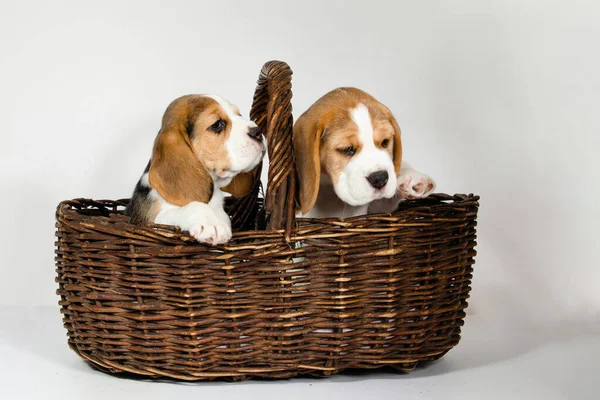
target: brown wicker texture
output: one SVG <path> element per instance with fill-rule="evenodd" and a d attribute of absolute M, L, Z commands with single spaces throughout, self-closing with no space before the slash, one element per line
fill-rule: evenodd
<path fill-rule="evenodd" d="M 406 372 L 421 362 L 437 359 L 458 343 L 470 286 L 474 253 L 478 195 L 435 195 L 421 201 L 408 201 L 392 215 L 371 215 L 345 219 L 293 219 L 294 171 L 291 143 L 291 72 L 284 62 L 267 63 L 261 73 L 252 115 L 269 136 L 271 166 L 265 204 L 270 229 L 236 232 L 228 245 L 212 247 L 197 243 L 192 237 L 170 226 L 137 226 L 129 224 L 122 212 L 128 200 L 98 201 L 79 199 L 62 202 L 57 209 L 56 261 L 61 310 L 70 348 L 97 367 L 115 373 L 123 372 L 186 380 L 268 378 L 283 378 L 303 374 L 329 375 L 348 368 L 377 368 L 387 365 Z M 261 203 L 254 198 L 234 202 L 229 212 L 261 227 Z"/>

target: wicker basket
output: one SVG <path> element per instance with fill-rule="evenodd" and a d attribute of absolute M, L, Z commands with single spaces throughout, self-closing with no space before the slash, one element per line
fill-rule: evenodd
<path fill-rule="evenodd" d="M 70 348 L 97 367 L 114 373 L 127 372 L 154 377 L 168 377 L 186 380 L 267 378 L 283 378 L 303 374 L 329 375 L 349 368 L 377 368 L 387 365 L 406 372 L 422 362 L 438 359 L 458 343 L 470 286 L 474 253 L 478 197 L 473 195 L 434 195 L 425 200 L 405 202 L 396 213 L 341 219 L 294 219 L 295 174 L 291 134 L 291 69 L 283 62 L 268 62 L 261 70 L 251 116 L 267 134 L 270 160 L 269 179 L 265 200 L 258 199 L 259 186 L 243 199 L 236 199 L 228 205 L 234 227 L 253 230 L 238 231 L 227 245 L 212 247 L 197 243 L 192 237 L 168 226 L 133 226 L 122 212 L 128 201 L 97 201 L 81 199 L 62 202 L 57 208 L 56 259 L 61 310 Z"/>

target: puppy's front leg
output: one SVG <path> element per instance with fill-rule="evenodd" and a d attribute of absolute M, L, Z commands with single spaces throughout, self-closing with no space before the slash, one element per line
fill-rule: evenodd
<path fill-rule="evenodd" d="M 225 211 L 223 207 L 224 203 L 224 198 L 222 190 L 215 190 L 215 192 L 209 203 L 209 205 L 213 210 L 216 217 L 220 220 L 222 229 L 226 238 L 225 242 L 230 240 L 232 236 L 231 220 L 229 216 Z"/>
<path fill-rule="evenodd" d="M 415 199 L 424 198 L 428 196 L 435 190 L 436 184 L 434 180 L 427 175 L 412 168 L 408 163 L 403 161 L 401 165 L 400 173 L 397 177 L 397 186 L 396 195 L 391 198 L 376 200 L 369 205 L 368 213 L 388 213 L 393 212 L 401 201 L 408 199 Z"/>
<path fill-rule="evenodd" d="M 199 202 L 192 202 L 182 207 L 173 206 L 167 207 L 163 207 L 158 214 L 154 222 L 159 224 L 174 225 L 189 233 L 200 242 L 211 244 L 220 244 L 225 243 L 230 240 L 232 235 L 231 228 L 231 224 L 229 218 L 223 218 L 223 215 L 218 215 L 214 208 L 208 204 Z"/>

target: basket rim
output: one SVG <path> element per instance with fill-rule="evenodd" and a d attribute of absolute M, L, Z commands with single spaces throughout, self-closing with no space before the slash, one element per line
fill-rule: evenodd
<path fill-rule="evenodd" d="M 342 226 L 366 219 L 371 220 L 382 220 L 401 217 L 404 211 L 408 209 L 412 211 L 430 211 L 461 205 L 469 206 L 478 208 L 480 196 L 473 194 L 458 194 L 450 195 L 442 193 L 435 193 L 424 199 L 408 200 L 402 203 L 399 209 L 391 213 L 385 213 L 369 214 L 346 218 L 297 218 L 297 225 L 310 223 L 321 224 L 329 224 L 334 223 Z M 96 225 L 100 221 L 109 218 L 111 214 L 121 214 L 130 199 L 126 198 L 115 200 L 104 199 L 96 200 L 89 198 L 75 198 L 70 200 L 64 200 L 59 203 L 56 210 L 56 220 L 63 219 L 67 213 L 74 213 L 84 216 L 77 221 L 84 224 L 88 223 Z M 185 242 L 208 246 L 199 242 L 176 226 L 155 224 L 151 223 L 146 225 L 134 225 L 125 219 L 121 222 L 112 223 L 117 225 L 125 231 L 146 236 L 160 236 L 162 240 L 171 239 L 179 243 Z M 233 239 L 240 239 L 252 237 L 259 233 L 262 238 L 279 239 L 284 239 L 284 229 L 272 230 L 249 230 L 233 232 Z M 80 212 L 85 209 L 100 209 L 107 213 L 107 216 L 91 215 L 85 216 Z M 219 246 L 209 246 L 214 249 L 227 248 L 227 244 Z"/>

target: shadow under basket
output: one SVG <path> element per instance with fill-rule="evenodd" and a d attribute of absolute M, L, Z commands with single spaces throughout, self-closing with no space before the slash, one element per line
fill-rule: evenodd
<path fill-rule="evenodd" d="M 229 244 L 214 247 L 201 244 L 175 227 L 154 225 L 138 226 L 130 224 L 123 211 L 129 200 L 99 201 L 80 199 L 61 202 L 57 209 L 56 260 L 61 310 L 70 348 L 97 367 L 112 373 L 127 372 L 151 377 L 190 380 L 268 378 L 286 378 L 301 374 L 328 375 L 347 369 L 369 369 L 387 366 L 403 371 L 413 370 L 419 363 L 438 359 L 459 342 L 474 264 L 478 195 L 435 195 L 423 200 L 404 202 L 394 214 L 374 214 L 345 219 L 295 219 L 293 210 L 296 182 L 291 135 L 291 71 L 285 62 L 271 61 L 261 70 L 251 115 L 268 138 L 270 164 L 265 199 L 259 199 L 259 182 L 246 198 L 230 199 L 227 209 L 237 230 Z M 259 177 L 261 165 L 253 172 Z"/>

